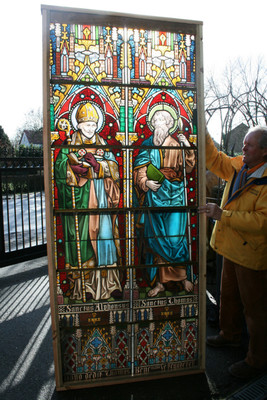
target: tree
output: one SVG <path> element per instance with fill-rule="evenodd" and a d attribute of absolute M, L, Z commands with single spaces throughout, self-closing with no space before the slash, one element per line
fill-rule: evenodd
<path fill-rule="evenodd" d="M 38 110 L 31 109 L 28 113 L 25 114 L 25 120 L 23 124 L 20 128 L 17 129 L 16 136 L 14 141 L 16 146 L 17 145 L 19 144 L 24 131 L 37 131 L 35 132 L 42 130 L 43 126 L 43 116 L 40 108 L 36 109 Z"/>
<path fill-rule="evenodd" d="M 5 153 L 6 154 L 12 151 L 12 145 L 7 134 L 4 131 L 4 130 L 1 125 L 0 128 L 0 153 L 3 154 Z"/>
<path fill-rule="evenodd" d="M 257 63 L 253 63 L 251 59 L 245 62 L 241 59 L 237 59 L 227 67 L 221 80 L 215 80 L 214 76 L 209 77 L 205 86 L 205 106 L 207 125 L 215 120 L 221 125 L 221 146 L 225 152 L 228 147 L 228 142 L 230 137 L 229 133 L 238 125 L 243 123 L 248 127 L 259 125 L 267 125 L 267 86 L 266 77 L 267 69 L 264 63 L 263 59 L 259 59 Z"/>

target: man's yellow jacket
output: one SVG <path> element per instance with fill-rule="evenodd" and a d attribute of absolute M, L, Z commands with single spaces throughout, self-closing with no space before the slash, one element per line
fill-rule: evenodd
<path fill-rule="evenodd" d="M 242 266 L 255 270 L 263 270 L 267 269 L 267 162 L 263 169 L 263 173 L 259 176 L 248 179 L 246 184 L 238 192 L 236 196 L 229 201 L 229 192 L 231 185 L 233 179 L 243 166 L 242 156 L 230 157 L 223 153 L 217 150 L 211 137 L 207 134 L 206 139 L 206 165 L 208 169 L 218 176 L 226 181 L 226 184 L 221 203 L 221 207 L 223 210 L 220 222 L 216 221 L 210 241 L 211 246 L 217 253 L 234 262 Z"/>

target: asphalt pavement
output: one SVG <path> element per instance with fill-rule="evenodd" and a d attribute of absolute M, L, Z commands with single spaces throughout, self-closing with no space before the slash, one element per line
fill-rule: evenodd
<path fill-rule="evenodd" d="M 245 329 L 242 347 L 234 349 L 215 349 L 207 347 L 206 354 L 206 372 L 198 374 L 126 384 L 59 392 L 55 391 L 54 367 L 52 346 L 48 278 L 47 258 L 44 257 L 0 269 L 0 296 L 1 300 L 0 325 L 0 399 L 7 400 L 81 400 L 85 399 L 96 400 L 198 400 L 218 399 L 239 400 L 262 400 L 267 398 L 267 376 L 263 375 L 251 382 L 247 382 L 231 377 L 228 371 L 229 365 L 246 357 L 247 337 Z M 214 335 L 219 331 L 215 323 L 212 327 L 207 320 L 207 335 Z M 210 316 L 213 307 L 207 296 L 207 315 Z M 215 283 L 209 282 L 208 289 L 211 294 L 215 287 Z"/>

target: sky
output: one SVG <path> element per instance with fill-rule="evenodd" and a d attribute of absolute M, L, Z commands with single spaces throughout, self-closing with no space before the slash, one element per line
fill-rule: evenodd
<path fill-rule="evenodd" d="M 76 0 L 52 0 L 48 1 L 28 0 L 15 0 L 0 3 L 0 74 L 1 78 L 0 91 L 0 124 L 8 136 L 13 140 L 17 131 L 25 122 L 27 113 L 31 110 L 42 109 L 42 25 L 41 4 L 47 5 L 143 15 L 147 15 L 164 18 L 172 18 L 186 20 L 203 21 L 204 78 L 212 74 L 219 79 L 227 65 L 236 58 L 251 59 L 255 61 L 262 57 L 267 60 L 266 47 L 266 5 L 265 0 L 255 0 L 249 3 L 242 0 L 226 0 L 222 1 L 210 0 L 170 0 L 166 1 L 136 0 L 131 1 L 121 0 L 102 0 L 97 2 Z"/>

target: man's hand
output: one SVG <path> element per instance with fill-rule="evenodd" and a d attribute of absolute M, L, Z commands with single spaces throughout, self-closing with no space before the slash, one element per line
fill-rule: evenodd
<path fill-rule="evenodd" d="M 147 180 L 146 182 L 146 186 L 150 189 L 155 192 L 161 187 L 161 184 L 157 182 L 159 181 L 157 181 L 151 180 Z"/>
<path fill-rule="evenodd" d="M 80 176 L 86 176 L 87 172 L 88 172 L 88 168 L 83 167 L 82 164 L 77 164 L 79 165 L 70 165 L 70 166 L 76 177 L 78 184 L 80 180 Z"/>
<path fill-rule="evenodd" d="M 76 175 L 86 175 L 88 171 L 89 170 L 81 165 L 83 164 L 79 164 L 77 165 L 71 165 L 71 168 Z"/>
<path fill-rule="evenodd" d="M 96 160 L 93 154 L 91 153 L 86 153 L 84 156 L 84 160 L 91 165 L 96 173 L 98 173 L 100 168 L 100 165 Z"/>
<path fill-rule="evenodd" d="M 179 143 L 182 144 L 187 147 L 190 147 L 190 143 L 189 142 L 185 136 L 186 135 L 180 134 L 178 136 Z"/>
<path fill-rule="evenodd" d="M 208 217 L 212 218 L 216 220 L 220 220 L 223 211 L 217 204 L 213 203 L 207 203 L 207 204 L 198 208 L 199 213 L 206 213 L 207 217 Z"/>

